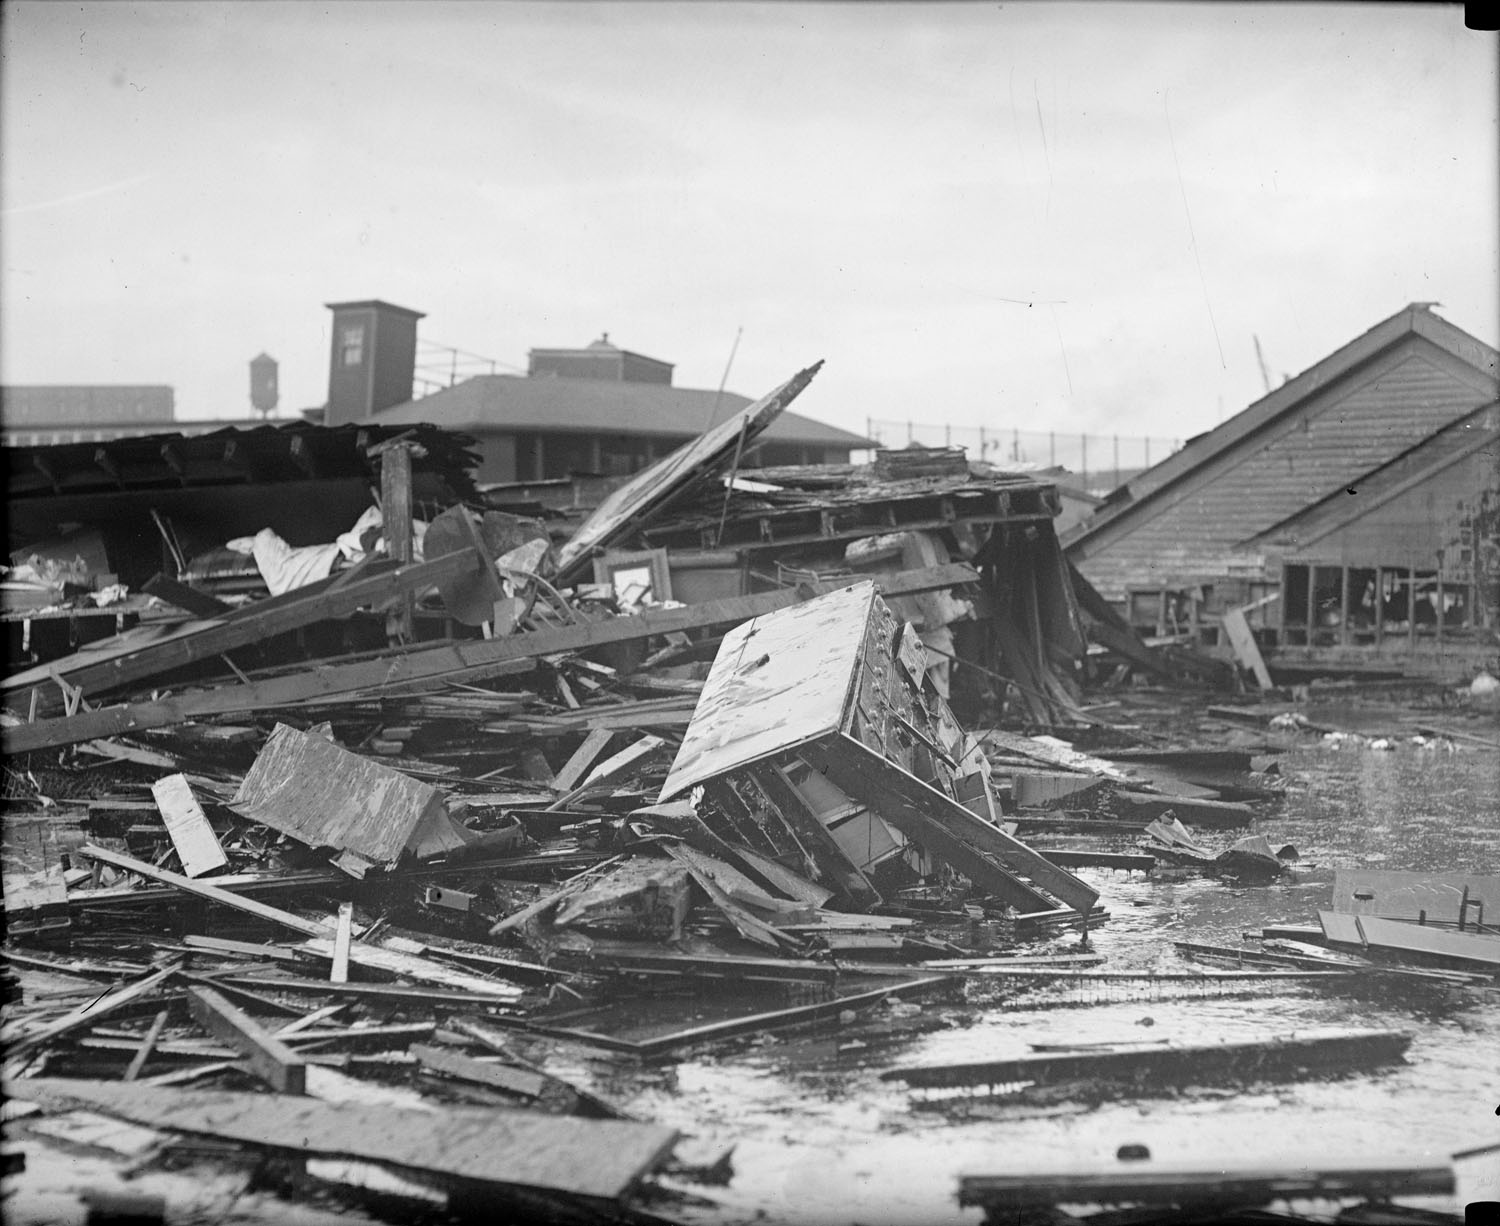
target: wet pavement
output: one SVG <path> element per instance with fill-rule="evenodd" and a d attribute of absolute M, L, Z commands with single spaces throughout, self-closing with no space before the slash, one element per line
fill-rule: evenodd
<path fill-rule="evenodd" d="M 1110 1165 L 1122 1143 L 1144 1143 L 1161 1166 L 1203 1157 L 1237 1164 L 1386 1156 L 1446 1166 L 1452 1154 L 1500 1142 L 1500 1015 L 1495 998 L 1439 993 L 1345 995 L 1311 987 L 1157 1000 L 1119 987 L 1073 993 L 1072 1007 L 1025 1008 L 982 984 L 961 998 L 889 1005 L 868 1022 L 756 1039 L 659 1068 L 626 1101 L 641 1116 L 681 1128 L 704 1157 L 733 1145 L 735 1176 L 728 1188 L 705 1190 L 719 1206 L 673 1213 L 703 1222 L 928 1223 L 982 1220 L 955 1202 L 958 1175 L 1018 1172 L 1087 1159 Z M 1177 955 L 1172 940 L 1230 944 L 1272 922 L 1315 926 L 1339 866 L 1500 873 L 1500 754 L 1401 740 L 1390 749 L 1303 733 L 1279 760 L 1287 785 L 1284 803 L 1256 826 L 1276 845 L 1292 842 L 1303 856 L 1294 881 L 1269 886 L 1233 887 L 1203 878 L 1161 882 L 1106 870 L 1078 870 L 1101 893 L 1112 919 L 1090 937 L 1094 950 L 1109 957 L 1108 969 L 1208 969 Z M 1403 1066 L 1334 1079 L 1233 1090 L 1195 1090 L 1103 1104 L 1011 1105 L 963 1098 L 939 1106 L 878 1075 L 893 1066 L 1016 1057 L 1031 1043 L 1238 1038 L 1329 1025 L 1401 1029 L 1416 1035 Z M 1500 1195 L 1486 1167 L 1460 1162 L 1458 1197 L 1412 1203 L 1461 1214 L 1464 1201 Z M 1075 933 L 1047 943 L 1045 950 L 1076 950 Z M 1215 849 L 1236 836 L 1203 832 Z"/>

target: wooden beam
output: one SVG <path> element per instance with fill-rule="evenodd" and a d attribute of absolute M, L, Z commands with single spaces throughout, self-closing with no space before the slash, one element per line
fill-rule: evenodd
<path fill-rule="evenodd" d="M 459 576 L 480 564 L 473 550 L 467 549 L 406 567 L 277 605 L 258 616 L 252 606 L 244 615 L 188 630 L 98 662 L 58 668 L 59 675 L 92 696 L 205 659 L 217 657 L 223 652 L 320 621 L 345 617 L 366 606 L 379 607 L 394 599 Z M 44 711 L 56 710 L 58 703 L 41 682 L 33 683 L 13 677 L 0 682 L 8 706 L 19 711 L 28 699 L 27 688 L 41 689 L 40 707 Z"/>
<path fill-rule="evenodd" d="M 496 665 L 676 632 L 737 623 L 801 602 L 806 597 L 864 581 L 860 575 L 846 579 L 669 609 L 654 609 L 632 616 L 487 640 L 465 641 L 352 664 L 314 667 L 308 671 L 247 686 L 219 686 L 205 691 L 190 691 L 174 698 L 111 708 L 68 719 L 41 720 L 0 729 L 0 743 L 5 753 L 25 752 L 135 730 L 168 726 L 208 715 L 260 710 L 299 703 L 313 697 L 366 691 L 381 692 L 417 680 L 463 681 Z M 965 563 L 951 563 L 876 579 L 877 590 L 888 596 L 915 594 L 974 581 L 978 573 Z M 473 558 L 470 550 L 421 564 L 429 567 L 457 558 Z"/>
<path fill-rule="evenodd" d="M 305 1093 L 306 1077 L 306 1062 L 277 1038 L 212 988 L 194 986 L 188 989 L 189 1008 L 195 1019 L 214 1036 L 244 1054 L 251 1069 L 279 1093 L 301 1095 Z"/>

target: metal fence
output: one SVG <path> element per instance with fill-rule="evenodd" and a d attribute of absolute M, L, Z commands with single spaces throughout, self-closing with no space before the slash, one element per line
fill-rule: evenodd
<path fill-rule="evenodd" d="M 1181 447 L 1181 441 L 1159 437 L 1037 431 L 1008 428 L 976 427 L 868 418 L 866 435 L 887 448 L 899 448 L 914 443 L 925 446 L 963 446 L 970 457 L 999 465 L 1012 463 L 1043 468 L 1062 467 L 1079 476 L 1083 489 L 1111 489 L 1134 474 L 1154 465 Z"/>

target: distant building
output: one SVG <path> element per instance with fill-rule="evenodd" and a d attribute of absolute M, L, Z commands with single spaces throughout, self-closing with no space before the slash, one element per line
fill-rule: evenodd
<path fill-rule="evenodd" d="M 166 429 L 174 425 L 174 388 L 164 385 L 8 385 L 0 388 L 0 442 L 7 446 L 47 445 L 55 443 L 97 441 Z"/>
<path fill-rule="evenodd" d="M 483 484 L 549 480 L 580 472 L 622 476 L 640 470 L 752 402 L 742 395 L 672 386 L 673 364 L 619 348 L 604 336 L 582 349 L 532 349 L 526 375 L 479 375 L 417 400 L 380 407 L 381 388 L 412 387 L 417 313 L 377 302 L 335 305 L 335 342 L 327 421 L 374 420 L 383 424 L 424 422 L 473 436 L 481 459 L 478 478 Z M 792 412 L 783 412 L 743 458 L 743 466 L 848 463 L 851 451 L 875 448 L 872 440 Z M 367 418 L 344 417 L 350 401 L 333 402 L 334 382 L 347 373 L 348 351 L 339 341 L 345 317 L 354 310 L 365 312 L 375 345 L 394 336 L 400 362 L 366 349 L 354 365 L 367 371 L 362 393 L 373 407 Z"/>
<path fill-rule="evenodd" d="M 1500 654 L 1500 353 L 1421 305 L 1413 303 L 1110 494 L 1095 515 L 1062 537 L 1071 561 L 1138 628 L 1151 633 L 1189 633 L 1206 645 L 1218 645 L 1220 620 L 1226 609 L 1250 606 L 1249 621 L 1272 669 L 1438 671 Z"/>

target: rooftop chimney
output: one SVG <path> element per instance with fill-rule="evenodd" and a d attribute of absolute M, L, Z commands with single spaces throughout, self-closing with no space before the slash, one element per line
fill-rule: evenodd
<path fill-rule="evenodd" d="M 334 312 L 328 400 L 324 423 L 331 426 L 369 419 L 383 410 L 412 400 L 415 362 L 417 321 L 425 314 L 378 300 L 325 304 Z"/>

